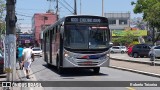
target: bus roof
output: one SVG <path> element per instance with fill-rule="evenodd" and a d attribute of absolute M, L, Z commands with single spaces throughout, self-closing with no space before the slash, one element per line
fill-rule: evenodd
<path fill-rule="evenodd" d="M 85 17 L 95 17 L 104 18 L 108 19 L 106 17 L 94 15 L 67 15 L 65 16 L 54 23 L 52 24 L 48 27 L 43 30 L 43 34 L 44 33 L 49 29 L 60 23 L 63 23 L 64 22 L 66 18 L 71 17 L 82 17 L 80 16 Z"/>

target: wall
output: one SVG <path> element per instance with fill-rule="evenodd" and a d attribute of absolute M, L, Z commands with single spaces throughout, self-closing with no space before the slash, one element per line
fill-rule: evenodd
<path fill-rule="evenodd" d="M 55 23 L 57 20 L 57 15 L 53 13 L 38 13 L 34 14 L 34 15 L 32 19 L 32 30 L 34 33 L 35 41 L 39 46 L 40 42 L 40 32 L 45 28 L 43 27 L 48 26 Z"/>

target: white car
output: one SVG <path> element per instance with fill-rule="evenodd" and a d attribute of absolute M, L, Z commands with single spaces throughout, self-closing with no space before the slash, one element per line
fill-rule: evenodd
<path fill-rule="evenodd" d="M 113 53 L 126 53 L 127 51 L 127 50 L 126 46 L 113 46 L 110 48 L 110 52 Z"/>
<path fill-rule="evenodd" d="M 35 56 L 40 56 L 41 58 L 42 54 L 42 50 L 38 47 L 34 47 L 33 49 L 32 47 L 33 53 Z"/>
<path fill-rule="evenodd" d="M 160 45 L 158 46 L 154 46 L 150 49 L 149 54 L 150 57 L 152 53 L 154 53 L 156 58 L 160 58 Z"/>

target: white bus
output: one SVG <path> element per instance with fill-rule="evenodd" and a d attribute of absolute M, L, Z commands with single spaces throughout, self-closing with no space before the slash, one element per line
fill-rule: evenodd
<path fill-rule="evenodd" d="M 43 44 L 42 44 L 44 48 L 44 59 L 48 65 L 53 65 L 57 67 L 59 73 L 63 73 L 64 68 L 82 68 L 93 69 L 94 73 L 99 73 L 100 69 L 100 67 L 104 67 L 109 66 L 109 61 L 110 63 L 109 56 L 109 50 L 111 46 L 110 41 L 111 43 L 111 34 L 108 23 L 108 19 L 104 17 L 99 16 L 83 15 L 75 15 L 71 16 L 67 16 L 61 19 L 60 19 L 55 23 L 47 28 L 43 31 Z"/>

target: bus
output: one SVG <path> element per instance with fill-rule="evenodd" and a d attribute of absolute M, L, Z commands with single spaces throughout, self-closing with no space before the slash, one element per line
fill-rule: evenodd
<path fill-rule="evenodd" d="M 58 20 L 57 22 L 43 30 L 43 44 L 42 44 L 44 48 L 44 59 L 48 66 L 53 65 L 57 67 L 58 74 L 63 72 L 65 68 L 81 68 L 92 69 L 94 73 L 99 73 L 100 69 L 100 67 L 105 67 L 109 66 L 110 59 L 109 58 L 109 50 L 112 45 L 111 42 L 111 33 L 109 28 L 108 19 L 104 17 L 99 16 L 85 15 L 70 15 L 72 16 L 67 16 Z"/>

